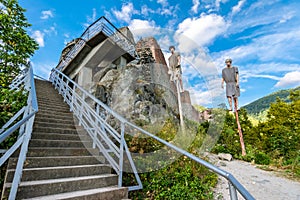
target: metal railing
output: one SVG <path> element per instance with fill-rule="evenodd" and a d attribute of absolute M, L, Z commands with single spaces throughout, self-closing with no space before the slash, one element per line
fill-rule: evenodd
<path fill-rule="evenodd" d="M 135 45 L 133 41 L 132 41 L 128 38 L 106 18 L 102 16 L 88 27 L 80 37 L 78 41 L 76 43 L 60 62 L 56 68 L 60 70 L 63 70 L 65 66 L 67 66 L 71 61 L 81 50 L 88 41 L 100 32 L 102 31 L 105 35 L 112 39 L 115 43 L 127 52 L 132 56 L 134 57 L 136 56 L 135 51 Z"/>
<path fill-rule="evenodd" d="M 179 153 L 195 161 L 223 177 L 228 181 L 231 200 L 235 200 L 238 199 L 237 194 L 237 190 L 246 200 L 254 200 L 254 197 L 238 182 L 233 175 L 215 166 L 176 146 L 152 134 L 129 122 L 124 118 L 115 112 L 91 94 L 86 91 L 76 83 L 57 69 L 53 69 L 50 77 L 50 81 L 63 97 L 66 103 L 70 106 L 70 110 L 74 112 L 74 115 L 78 118 L 79 124 L 83 126 L 89 134 L 93 141 L 93 147 L 97 147 L 103 154 L 115 170 L 119 177 L 118 186 L 122 187 L 122 179 L 124 155 L 126 155 L 132 168 L 132 170 L 139 185 L 129 187 L 129 190 L 136 190 L 142 188 L 142 184 L 124 137 L 125 135 L 125 126 L 129 130 L 136 130 L 145 135 L 156 140 Z M 117 130 L 111 126 L 107 121 L 112 118 L 113 118 L 114 127 L 118 126 Z"/>
<path fill-rule="evenodd" d="M 26 159 L 26 154 L 28 149 L 28 145 L 31 138 L 32 131 L 35 115 L 38 111 L 38 107 L 35 88 L 33 71 L 32 67 L 25 69 L 24 73 L 20 74 L 13 82 L 10 86 L 12 90 L 17 90 L 23 87 L 28 92 L 27 105 L 22 108 L 1 128 L 0 133 L 0 143 L 1 143 L 19 129 L 19 135 L 17 140 L 8 150 L 4 150 L 2 155 L 0 159 L 0 166 L 2 166 L 13 153 L 21 146 L 16 168 L 11 187 L 9 196 L 9 200 L 14 200 L 16 196 L 19 184 L 21 179 L 23 168 L 24 163 Z M 23 115 L 22 120 L 15 121 L 19 119 Z"/>
<path fill-rule="evenodd" d="M 129 190 L 137 190 L 142 188 L 142 184 L 136 168 L 134 164 L 124 138 L 124 134 L 126 120 L 120 116 L 77 84 L 68 77 L 56 69 L 53 69 L 50 76 L 50 80 L 54 86 L 63 97 L 65 102 L 70 106 L 70 110 L 72 111 L 79 121 L 79 125 L 83 127 L 89 135 L 93 141 L 93 148 L 98 148 L 99 150 L 105 157 L 118 175 L 118 186 L 122 187 L 123 166 L 124 156 L 126 155 L 131 167 L 132 171 L 135 176 L 138 185 L 128 187 Z M 120 130 L 117 130 L 107 123 L 108 116 L 114 119 Z"/>

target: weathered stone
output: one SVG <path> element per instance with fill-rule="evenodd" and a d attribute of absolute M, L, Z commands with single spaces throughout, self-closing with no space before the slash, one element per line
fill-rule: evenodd
<path fill-rule="evenodd" d="M 226 165 L 227 164 L 221 161 L 220 160 L 217 164 L 217 166 L 220 166 L 225 167 Z"/>
<path fill-rule="evenodd" d="M 231 154 L 225 153 L 219 153 L 218 156 L 219 159 L 224 160 L 231 161 L 233 158 Z"/>
<path fill-rule="evenodd" d="M 118 76 L 119 72 L 118 70 L 112 69 L 113 70 L 109 70 L 104 76 L 101 80 L 100 82 L 106 85 L 107 88 L 109 88 L 114 82 Z"/>
<path fill-rule="evenodd" d="M 106 74 L 106 73 L 112 69 L 116 68 L 115 67 L 114 65 L 110 65 L 110 66 L 102 68 L 100 68 L 98 67 L 93 69 L 94 76 L 93 77 L 93 81 L 97 82 L 101 80 Z"/>
<path fill-rule="evenodd" d="M 148 48 L 150 49 L 154 58 L 156 62 L 157 63 L 163 65 L 167 70 L 167 64 L 164 56 L 159 45 L 154 37 L 147 37 L 149 38 L 144 38 L 137 42 L 136 47 L 137 52 L 138 52 L 143 49 Z"/>

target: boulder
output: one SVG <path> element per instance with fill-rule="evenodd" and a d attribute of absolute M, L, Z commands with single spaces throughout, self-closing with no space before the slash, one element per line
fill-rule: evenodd
<path fill-rule="evenodd" d="M 233 158 L 231 154 L 225 153 L 219 153 L 218 156 L 219 159 L 224 160 L 231 161 Z"/>

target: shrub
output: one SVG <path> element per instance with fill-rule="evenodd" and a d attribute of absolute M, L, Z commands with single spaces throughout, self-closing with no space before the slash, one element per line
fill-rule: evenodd
<path fill-rule="evenodd" d="M 271 161 L 270 157 L 266 154 L 262 152 L 257 152 L 255 155 L 255 156 L 254 160 L 256 164 L 269 165 Z"/>
<path fill-rule="evenodd" d="M 157 171 L 141 174 L 141 178 L 143 183 L 144 189 L 140 191 L 135 191 L 128 194 L 131 199 L 175 199 L 213 199 L 213 194 L 210 190 L 217 184 L 217 176 L 204 167 L 193 161 L 189 159 L 182 155 L 178 160 L 171 164 Z"/>

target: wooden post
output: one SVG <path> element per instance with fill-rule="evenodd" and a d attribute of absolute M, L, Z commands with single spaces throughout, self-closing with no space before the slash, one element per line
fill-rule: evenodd
<path fill-rule="evenodd" d="M 180 118 L 180 124 L 182 129 L 184 130 L 184 124 L 182 110 L 181 99 L 180 88 L 179 90 L 180 85 L 179 87 L 180 81 L 178 77 L 177 76 L 176 85 L 178 100 L 178 106 Z"/>
<path fill-rule="evenodd" d="M 246 154 L 245 146 L 244 143 L 243 136 L 241 128 L 239 121 L 238 111 L 236 107 L 235 111 L 236 121 L 238 126 L 238 130 L 239 134 L 241 147 L 242 151 L 242 156 L 245 156 Z"/>

